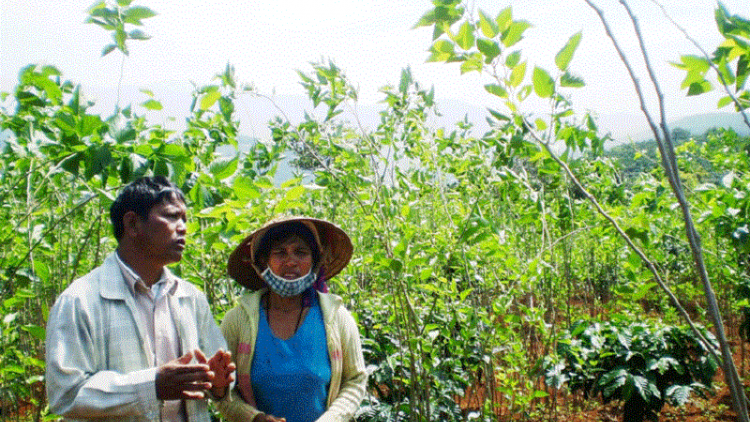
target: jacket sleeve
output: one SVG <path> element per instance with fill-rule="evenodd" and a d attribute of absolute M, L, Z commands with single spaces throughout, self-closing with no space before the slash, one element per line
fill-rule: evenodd
<path fill-rule="evenodd" d="M 366 392 L 367 374 L 361 344 L 360 334 L 355 321 L 351 314 L 342 305 L 339 309 L 337 317 L 339 323 L 343 354 L 342 383 L 338 394 L 324 414 L 319 418 L 317 422 L 340 422 L 352 420 Z"/>
<path fill-rule="evenodd" d="M 252 422 L 257 415 L 263 413 L 253 406 L 245 401 L 239 392 L 238 387 L 240 382 L 243 381 L 238 378 L 250 373 L 250 368 L 241 367 L 239 364 L 235 374 L 237 379 L 231 389 L 227 399 L 219 401 L 217 404 L 218 409 L 225 419 L 231 422 Z M 242 331 L 241 328 L 248 321 L 242 321 L 243 317 L 242 313 L 238 307 L 228 312 L 221 324 L 221 331 L 227 343 L 228 348 L 234 359 L 239 356 L 238 351 Z"/>
<path fill-rule="evenodd" d="M 155 383 L 156 367 L 127 373 L 99 369 L 106 366 L 101 361 L 102 352 L 97 349 L 101 342 L 92 320 L 98 317 L 86 313 L 79 297 L 62 295 L 51 310 L 47 326 L 46 349 L 46 385 L 50 410 L 56 414 L 71 418 L 85 418 L 129 416 L 140 416 L 152 419 L 159 417 L 159 402 L 156 397 Z M 124 354 L 138 352 L 123 350 Z"/>

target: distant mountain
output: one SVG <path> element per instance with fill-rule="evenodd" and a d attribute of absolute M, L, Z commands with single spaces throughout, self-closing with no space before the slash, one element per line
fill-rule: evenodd
<path fill-rule="evenodd" d="M 750 128 L 744 121 L 741 114 L 737 113 L 711 113 L 691 116 L 680 119 L 670 124 L 670 129 L 681 128 L 687 130 L 693 135 L 700 135 L 713 128 L 733 128 L 737 134 L 744 136 L 750 136 Z"/>
<path fill-rule="evenodd" d="M 668 125 L 671 131 L 679 128 L 687 131 L 694 136 L 698 136 L 713 128 L 733 128 L 740 136 L 750 136 L 750 129 L 744 121 L 740 113 L 708 113 L 696 115 L 688 116 L 669 122 Z M 639 142 L 655 139 L 649 128 L 646 121 L 642 116 L 636 115 L 627 116 L 622 114 L 621 116 L 608 116 L 608 124 L 612 127 L 617 127 L 622 124 L 629 125 L 624 119 L 630 120 L 630 130 L 621 130 L 618 135 L 613 129 L 612 135 L 615 140 L 610 146 L 631 142 Z M 636 125 L 631 124 L 636 121 Z"/>

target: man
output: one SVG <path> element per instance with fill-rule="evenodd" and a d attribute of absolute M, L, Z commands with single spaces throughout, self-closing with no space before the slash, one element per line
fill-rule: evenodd
<path fill-rule="evenodd" d="M 99 267 L 71 284 L 58 298 L 49 315 L 46 344 L 47 392 L 51 411 L 68 419 L 101 419 L 129 421 L 161 420 L 178 422 L 210 421 L 205 396 L 220 400 L 225 397 L 235 369 L 223 337 L 213 318 L 204 295 L 191 284 L 174 276 L 165 266 L 180 261 L 185 246 L 186 224 L 186 207 L 183 193 L 164 177 L 145 177 L 137 180 L 125 187 L 111 207 L 110 214 L 118 247 Z"/>

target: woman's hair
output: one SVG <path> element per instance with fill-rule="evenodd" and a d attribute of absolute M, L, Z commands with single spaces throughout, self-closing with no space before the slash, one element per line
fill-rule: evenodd
<path fill-rule="evenodd" d="M 304 241 L 311 250 L 313 263 L 315 269 L 320 261 L 320 253 L 318 244 L 312 231 L 304 224 L 300 222 L 291 222 L 272 227 L 266 232 L 260 240 L 255 255 L 255 264 L 260 268 L 266 267 L 271 248 L 276 245 L 283 243 L 294 236 L 298 237 Z"/>
<path fill-rule="evenodd" d="M 163 202 L 181 202 L 185 203 L 185 197 L 181 190 L 164 176 L 157 176 L 153 177 L 143 177 L 136 180 L 131 183 L 124 188 L 110 207 L 110 218 L 113 225 L 115 238 L 119 241 L 122 237 L 124 233 L 124 228 L 123 217 L 127 212 L 132 211 L 144 220 L 148 219 L 149 213 L 153 207 Z"/>

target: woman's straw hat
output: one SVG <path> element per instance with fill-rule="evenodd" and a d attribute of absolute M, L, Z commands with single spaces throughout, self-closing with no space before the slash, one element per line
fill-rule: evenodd
<path fill-rule="evenodd" d="M 255 260 L 258 254 L 262 239 L 269 229 L 294 222 L 301 223 L 310 229 L 316 241 L 320 255 L 319 263 L 315 269 L 319 274 L 322 268 L 324 277 L 328 279 L 339 273 L 348 263 L 353 251 L 351 240 L 343 230 L 332 223 L 324 220 L 300 216 L 274 218 L 245 238 L 234 250 L 229 257 L 227 266 L 228 274 L 241 285 L 252 290 L 257 290 L 266 286 L 260 275 L 265 268 L 258 268 Z"/>

